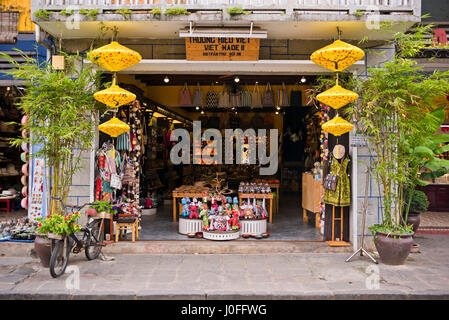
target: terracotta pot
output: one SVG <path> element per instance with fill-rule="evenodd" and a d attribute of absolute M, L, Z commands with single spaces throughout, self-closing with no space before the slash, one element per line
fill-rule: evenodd
<path fill-rule="evenodd" d="M 413 231 L 415 234 L 420 224 L 420 214 L 418 213 L 414 213 L 410 212 L 408 215 L 407 223 L 408 225 L 412 224 L 413 226 Z"/>
<path fill-rule="evenodd" d="M 400 265 L 404 263 L 409 254 L 413 244 L 413 234 L 389 235 L 385 233 L 377 231 L 374 239 L 374 243 L 379 254 L 381 262 L 388 265 Z"/>
<path fill-rule="evenodd" d="M 34 243 L 34 247 L 37 254 L 40 259 L 41 263 L 43 267 L 49 267 L 50 260 L 51 254 L 51 245 L 52 241 L 45 236 L 43 235 L 36 234 L 36 237 Z"/>

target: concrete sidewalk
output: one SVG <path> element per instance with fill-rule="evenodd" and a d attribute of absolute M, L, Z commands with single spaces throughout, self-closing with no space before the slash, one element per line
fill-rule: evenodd
<path fill-rule="evenodd" d="M 79 289 L 67 289 L 67 284 L 71 285 L 77 272 L 68 273 L 57 279 L 52 279 L 47 269 L 40 266 L 37 260 L 30 257 L 1 257 L 0 262 L 0 298 L 5 299 L 218 299 L 416 299 L 420 298 L 449 299 L 449 235 L 418 235 L 415 241 L 421 245 L 421 253 L 411 254 L 404 266 L 374 265 L 368 258 L 355 257 L 351 263 L 344 262 L 349 253 L 298 253 L 264 254 L 117 254 L 114 261 L 87 261 L 84 254 L 73 256 L 69 265 L 79 271 Z"/>

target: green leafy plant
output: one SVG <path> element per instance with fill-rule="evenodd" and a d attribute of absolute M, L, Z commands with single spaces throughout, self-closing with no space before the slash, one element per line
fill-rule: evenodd
<path fill-rule="evenodd" d="M 70 16 L 74 14 L 74 10 L 64 9 L 62 10 L 61 10 L 60 14 L 66 16 Z"/>
<path fill-rule="evenodd" d="M 81 226 L 77 223 L 77 219 L 80 217 L 80 213 L 76 211 L 76 213 L 65 216 L 65 215 L 57 213 L 50 215 L 45 218 L 40 217 L 35 219 L 38 223 L 37 233 L 42 234 L 47 234 L 51 233 L 59 235 L 69 235 L 73 233 L 79 232 L 81 230 Z"/>
<path fill-rule="evenodd" d="M 42 9 L 35 11 L 34 14 L 35 17 L 40 19 L 43 20 L 48 21 L 50 16 L 52 12 L 45 10 Z"/>
<path fill-rule="evenodd" d="M 124 10 L 123 8 L 121 9 L 116 10 L 116 12 L 122 15 L 125 19 L 126 20 L 128 20 L 130 16 L 133 12 L 132 10 L 125 8 Z"/>
<path fill-rule="evenodd" d="M 231 15 L 231 16 L 240 15 L 247 15 L 251 14 L 247 11 L 239 7 L 235 7 L 229 8 L 226 9 L 227 13 Z"/>
<path fill-rule="evenodd" d="M 17 105 L 30 119 L 21 128 L 33 134 L 32 144 L 41 146 L 39 150 L 33 153 L 35 157 L 44 159 L 51 173 L 48 178 L 48 184 L 51 188 L 49 196 L 60 199 L 65 202 L 70 190 L 71 181 L 74 174 L 82 168 L 82 153 L 92 151 L 94 147 L 95 128 L 98 124 L 98 115 L 106 109 L 93 98 L 93 94 L 100 89 L 100 73 L 95 71 L 93 66 L 86 65 L 79 69 L 82 62 L 82 57 L 78 55 L 67 55 L 61 52 L 65 57 L 65 69 L 60 71 L 53 70 L 50 64 L 45 63 L 39 64 L 32 58 L 22 54 L 23 63 L 19 63 L 8 55 L 0 53 L 0 57 L 15 67 L 6 73 L 17 79 L 21 79 L 27 89 Z M 59 201 L 52 200 L 48 207 L 51 214 L 63 211 Z M 15 146 L 31 142 L 29 137 L 18 137 L 10 142 Z"/>
<path fill-rule="evenodd" d="M 160 15 L 162 14 L 162 10 L 159 8 L 155 8 L 151 10 L 151 14 L 156 15 Z"/>
<path fill-rule="evenodd" d="M 413 190 L 413 194 L 412 192 L 405 192 L 406 196 L 405 202 L 410 203 L 409 208 L 409 212 L 412 213 L 422 213 L 427 211 L 429 206 L 429 201 L 427 196 L 423 191 L 417 190 Z M 404 213 L 406 212 L 406 208 L 403 209 Z M 410 195 L 412 196 L 410 200 Z"/>
<path fill-rule="evenodd" d="M 86 16 L 90 18 L 91 21 L 95 20 L 99 12 L 99 9 L 81 9 L 80 8 L 79 13 Z"/>
<path fill-rule="evenodd" d="M 435 72 L 430 75 L 425 74 L 422 69 L 413 58 L 425 47 L 425 35 L 430 33 L 429 26 L 417 26 L 413 34 L 398 32 L 394 33 L 392 42 L 396 44 L 398 50 L 392 60 L 375 67 L 369 68 L 370 77 L 358 83 L 360 101 L 347 108 L 348 113 L 357 125 L 357 131 L 367 136 L 371 153 L 376 156 L 371 165 L 380 190 L 382 199 L 383 211 L 382 223 L 369 228 L 374 233 L 378 231 L 385 231 L 391 234 L 412 233 L 411 227 L 405 225 L 406 217 L 402 213 L 406 197 L 404 192 L 407 187 L 414 191 L 414 186 L 418 181 L 418 172 L 424 165 L 432 171 L 436 171 L 449 166 L 449 161 L 435 158 L 428 150 L 419 146 L 428 146 L 436 147 L 447 139 L 434 134 L 438 126 L 438 121 L 435 113 L 442 113 L 434 110 L 434 99 L 449 91 L 449 72 Z"/>
<path fill-rule="evenodd" d="M 364 15 L 364 11 L 358 9 L 358 11 L 357 9 L 354 13 L 355 16 L 360 17 Z"/>
<path fill-rule="evenodd" d="M 191 13 L 184 8 L 174 7 L 165 10 L 165 15 L 168 16 L 189 15 Z"/>
<path fill-rule="evenodd" d="M 110 203 L 107 201 L 102 201 L 96 200 L 89 208 L 95 209 L 98 213 L 101 212 L 106 212 L 112 215 L 116 214 L 117 212 L 118 206 L 115 205 Z"/>

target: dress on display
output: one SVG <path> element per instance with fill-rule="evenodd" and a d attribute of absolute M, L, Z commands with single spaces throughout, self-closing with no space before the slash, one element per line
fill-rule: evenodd
<path fill-rule="evenodd" d="M 347 170 L 349 162 L 349 158 L 345 157 L 340 163 L 331 153 L 331 159 L 330 170 L 329 174 L 336 175 L 338 179 L 337 185 L 334 191 L 326 188 L 324 198 L 324 203 L 327 204 L 342 207 L 351 205 L 350 194 L 350 182 Z"/>

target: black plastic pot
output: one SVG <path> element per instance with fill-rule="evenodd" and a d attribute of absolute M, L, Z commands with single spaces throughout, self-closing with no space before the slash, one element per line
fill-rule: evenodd
<path fill-rule="evenodd" d="M 375 245 L 380 257 L 381 262 L 388 265 L 402 265 L 405 261 L 409 254 L 413 243 L 413 234 L 404 234 L 396 235 L 388 234 L 381 232 L 377 231 L 374 240 Z"/>
<path fill-rule="evenodd" d="M 36 234 L 34 245 L 35 250 L 40 260 L 43 267 L 49 267 L 51 254 L 51 245 L 52 241 L 45 236 L 43 235 Z"/>

